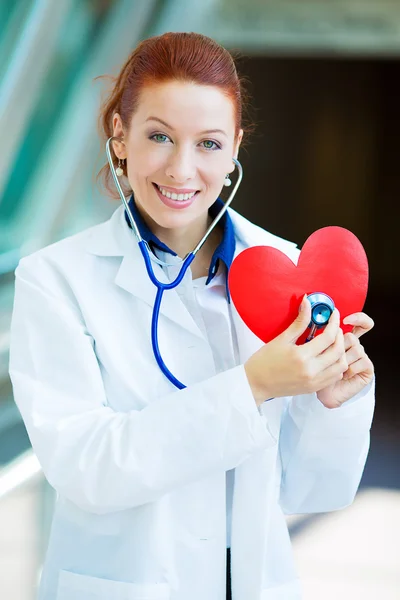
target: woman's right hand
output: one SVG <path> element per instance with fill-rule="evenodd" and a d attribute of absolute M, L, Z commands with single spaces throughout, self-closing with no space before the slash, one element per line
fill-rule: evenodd
<path fill-rule="evenodd" d="M 340 313 L 335 309 L 324 331 L 309 342 L 299 346 L 295 344 L 298 339 L 307 329 L 311 320 L 311 304 L 304 295 L 300 308 L 298 317 L 285 331 L 270 342 L 266 344 L 250 357 L 245 364 L 245 371 L 256 402 L 258 406 L 269 398 L 296 395 L 315 392 L 332 384 L 343 378 L 343 374 L 347 369 L 343 333 L 340 327 Z"/>

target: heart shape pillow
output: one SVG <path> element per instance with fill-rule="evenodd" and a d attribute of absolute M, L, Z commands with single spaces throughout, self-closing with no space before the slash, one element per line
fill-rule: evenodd
<path fill-rule="evenodd" d="M 296 266 L 282 251 L 269 246 L 258 246 L 249 248 L 241 252 L 232 263 L 229 273 L 228 285 L 233 302 L 240 316 L 253 333 L 266 343 L 281 333 L 295 320 L 302 297 L 313 292 L 323 292 L 332 298 L 341 315 L 341 327 L 344 333 L 351 331 L 353 327 L 342 322 L 345 317 L 363 309 L 368 289 L 368 262 L 363 246 L 356 236 L 348 230 L 337 226 L 332 226 L 317 230 L 307 239 L 302 249 Z M 303 343 L 307 335 L 307 331 L 297 342 Z"/>

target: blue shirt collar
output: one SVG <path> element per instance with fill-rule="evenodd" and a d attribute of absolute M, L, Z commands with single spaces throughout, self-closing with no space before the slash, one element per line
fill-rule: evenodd
<path fill-rule="evenodd" d="M 217 271 L 221 260 L 226 265 L 227 274 L 234 258 L 236 244 L 233 224 L 229 214 L 226 211 L 217 226 L 223 228 L 223 236 L 221 242 L 213 254 L 210 265 L 206 282 L 206 285 L 210 283 Z M 142 237 L 149 245 L 151 249 L 156 248 L 175 256 L 178 255 L 161 241 L 149 228 L 141 216 L 136 205 L 133 194 L 129 201 L 129 207 Z M 209 209 L 209 214 L 213 220 L 223 207 L 224 203 L 219 197 Z M 129 227 L 132 227 L 127 214 L 125 210 L 125 218 Z M 226 281 L 226 288 L 228 300 L 230 301 L 230 296 L 228 286 Z"/>

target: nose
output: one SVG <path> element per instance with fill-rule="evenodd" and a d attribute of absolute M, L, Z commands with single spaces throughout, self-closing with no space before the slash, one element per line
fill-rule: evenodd
<path fill-rule="evenodd" d="M 188 148 L 184 148 L 178 149 L 177 147 L 170 156 L 166 170 L 166 175 L 178 183 L 184 183 L 194 178 L 196 174 L 197 169 L 192 151 Z"/>

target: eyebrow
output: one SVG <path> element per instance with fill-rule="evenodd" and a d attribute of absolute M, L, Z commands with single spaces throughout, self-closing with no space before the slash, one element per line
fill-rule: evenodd
<path fill-rule="evenodd" d="M 171 131 L 175 131 L 174 128 L 167 123 L 161 119 L 157 117 L 151 117 L 153 116 L 146 118 L 146 122 L 152 120 L 156 121 L 160 123 L 171 130 Z M 215 133 L 220 133 L 227 137 L 227 136 L 226 132 L 220 129 L 212 129 L 208 130 L 205 130 L 201 132 L 199 132 L 199 136 L 200 135 Z"/>

